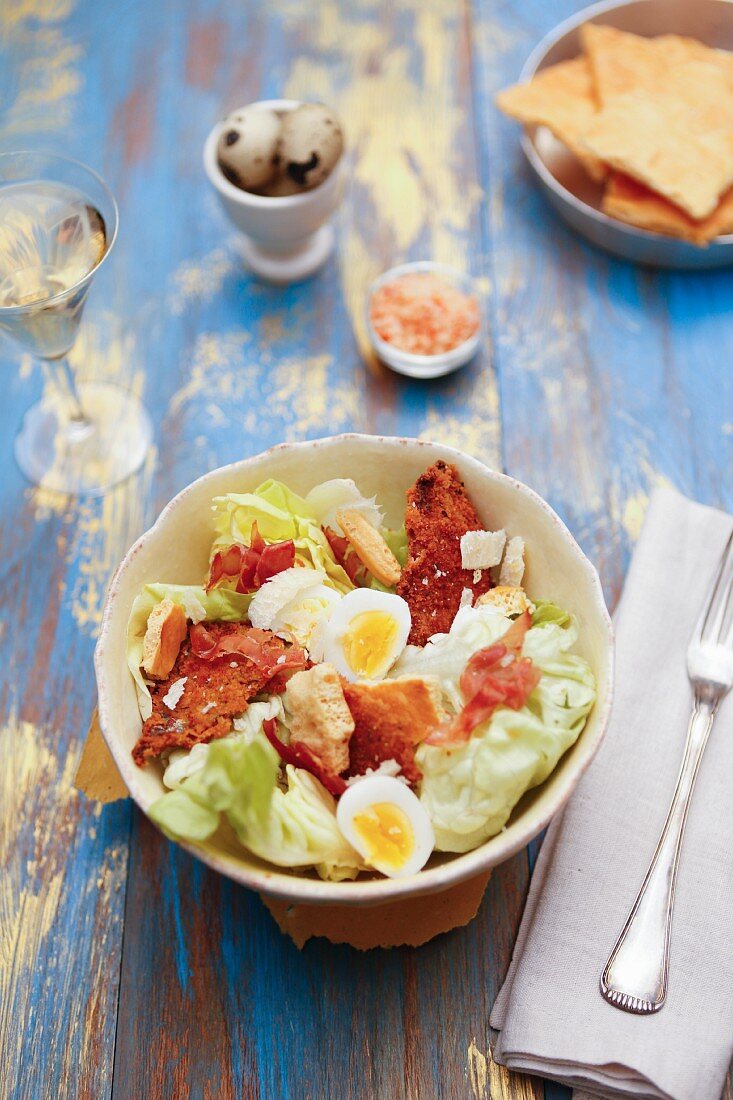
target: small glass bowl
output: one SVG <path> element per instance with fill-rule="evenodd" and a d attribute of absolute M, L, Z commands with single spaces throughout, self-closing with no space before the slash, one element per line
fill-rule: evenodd
<path fill-rule="evenodd" d="M 474 279 L 450 266 L 431 261 L 417 261 L 396 266 L 388 270 L 374 280 L 369 291 L 366 309 L 366 326 L 372 346 L 379 359 L 396 372 L 416 379 L 430 379 L 447 375 L 468 363 L 476 353 L 483 335 L 484 323 L 479 297 Z M 404 351 L 381 339 L 374 330 L 371 320 L 371 304 L 374 293 L 382 286 L 392 282 L 403 275 L 416 273 L 433 273 L 450 282 L 464 293 L 473 296 L 479 305 L 479 324 L 475 333 L 468 339 L 450 350 L 432 355 L 416 354 Z"/>

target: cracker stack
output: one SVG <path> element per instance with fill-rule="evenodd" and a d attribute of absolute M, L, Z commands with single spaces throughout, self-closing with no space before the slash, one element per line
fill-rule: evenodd
<path fill-rule="evenodd" d="M 592 178 L 604 184 L 602 208 L 606 214 L 629 224 L 705 246 L 717 235 L 733 232 L 733 54 L 709 48 L 696 40 L 670 35 L 647 39 L 598 24 L 586 24 L 581 30 L 582 56 L 542 70 L 527 84 L 514 85 L 499 94 L 496 101 L 503 112 L 526 124 L 546 126 L 578 159 Z"/>

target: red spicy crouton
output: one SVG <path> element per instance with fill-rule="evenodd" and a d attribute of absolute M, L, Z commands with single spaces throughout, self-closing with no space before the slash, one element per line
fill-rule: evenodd
<path fill-rule="evenodd" d="M 170 748 L 189 749 L 198 743 L 205 743 L 224 736 L 231 731 L 233 717 L 243 714 L 250 700 L 274 680 L 272 671 L 263 671 L 245 657 L 235 654 L 213 660 L 198 657 L 192 650 L 189 637 L 184 641 L 170 675 L 164 680 L 150 687 L 153 712 L 144 724 L 141 736 L 132 751 L 133 758 L 139 766 Z M 207 630 L 213 638 L 218 639 L 229 634 L 245 634 L 252 630 L 248 623 L 206 623 Z M 267 652 L 273 656 L 273 662 L 288 649 L 284 641 L 272 634 L 266 643 Z M 185 678 L 183 690 L 177 699 L 168 695 L 172 685 Z"/>
<path fill-rule="evenodd" d="M 407 493 L 408 502 L 405 524 L 408 540 L 408 559 L 396 592 L 408 602 L 412 619 L 412 628 L 408 639 L 411 644 L 424 645 L 433 634 L 448 632 L 460 605 L 463 589 L 470 589 L 477 598 L 493 586 L 488 570 L 482 570 L 478 579 L 474 579 L 474 571 L 462 569 L 460 537 L 469 531 L 484 529 L 483 525 L 466 491 L 455 466 L 439 460 L 426 470 Z"/>
<path fill-rule="evenodd" d="M 387 680 L 374 683 L 343 683 L 344 695 L 354 721 L 354 730 L 349 741 L 349 775 L 362 775 L 369 768 L 376 770 L 383 761 L 394 759 L 400 764 L 404 777 L 414 785 L 422 776 L 414 760 L 415 749 L 447 716 L 442 706 L 440 688 L 436 679 L 406 678 L 399 680 Z"/>

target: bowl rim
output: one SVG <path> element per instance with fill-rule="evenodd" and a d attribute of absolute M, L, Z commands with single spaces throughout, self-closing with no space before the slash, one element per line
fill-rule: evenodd
<path fill-rule="evenodd" d="M 227 179 L 219 166 L 216 152 L 219 136 L 226 120 L 220 118 L 210 130 L 204 142 L 202 154 L 204 168 L 210 182 L 221 195 L 245 207 L 269 211 L 298 209 L 314 201 L 315 196 L 321 196 L 331 182 L 332 188 L 340 177 L 344 153 L 344 149 L 327 178 L 316 186 L 300 193 L 284 196 L 270 196 L 260 195 L 238 188 Z M 244 106 L 270 110 L 291 111 L 309 101 L 283 98 L 254 101 Z"/>
<path fill-rule="evenodd" d="M 100 727 L 111 754 L 132 799 L 144 813 L 151 802 L 138 788 L 137 769 L 129 752 L 116 740 L 105 671 L 109 638 L 124 575 L 129 564 L 149 540 L 167 522 L 187 496 L 224 472 L 238 473 L 283 451 L 309 452 L 345 441 L 357 446 L 365 442 L 380 443 L 389 448 L 438 447 L 446 460 L 502 483 L 520 493 L 548 516 L 588 577 L 596 600 L 596 609 L 605 628 L 607 693 L 600 706 L 595 734 L 577 768 L 566 775 L 551 804 L 529 828 L 517 830 L 517 835 L 504 847 L 495 843 L 502 833 L 469 852 L 452 855 L 446 860 L 411 877 L 331 882 L 294 874 L 286 870 L 243 868 L 225 856 L 183 840 L 176 843 L 220 873 L 249 888 L 277 898 L 305 904 L 375 905 L 441 891 L 489 870 L 522 849 L 545 828 L 556 812 L 561 809 L 595 756 L 607 729 L 614 692 L 614 657 L 613 628 L 597 571 L 559 516 L 541 496 L 524 483 L 451 446 L 429 440 L 358 433 L 343 433 L 312 440 L 280 443 L 257 454 L 211 470 L 187 485 L 168 502 L 152 525 L 135 542 L 116 569 L 106 596 L 100 632 L 94 654 Z"/>
<path fill-rule="evenodd" d="M 367 330 L 373 349 L 382 361 L 398 372 L 419 380 L 442 376 L 466 364 L 475 354 L 483 337 L 485 326 L 481 297 L 475 277 L 451 265 L 431 260 L 419 260 L 400 263 L 384 271 L 373 280 L 368 289 L 365 306 L 365 318 Z M 375 332 L 371 319 L 371 304 L 374 293 L 381 287 L 395 281 L 403 275 L 415 272 L 434 272 L 440 274 L 460 285 L 461 290 L 475 298 L 479 312 L 479 324 L 475 333 L 459 344 L 449 350 L 430 355 L 407 352 L 384 340 Z"/>
<path fill-rule="evenodd" d="M 651 243 L 682 246 L 686 245 L 697 254 L 703 249 L 689 241 L 628 224 L 610 216 L 580 199 L 553 175 L 538 152 L 529 130 L 523 127 L 520 142 L 523 152 L 533 169 L 547 187 L 563 201 L 605 228 L 613 230 L 631 239 L 647 240 Z M 534 76 L 549 50 L 567 35 L 587 22 L 622 8 L 634 7 L 644 4 L 646 0 L 602 0 L 588 6 L 561 21 L 540 40 L 528 56 L 519 74 L 518 83 L 526 83 Z M 706 250 L 733 245 L 733 233 L 715 236 L 706 246 Z"/>

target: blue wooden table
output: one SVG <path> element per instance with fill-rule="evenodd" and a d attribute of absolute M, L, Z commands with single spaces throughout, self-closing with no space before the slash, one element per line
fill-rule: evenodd
<path fill-rule="evenodd" d="M 76 793 L 72 783 L 96 697 L 91 662 L 106 584 L 121 555 L 175 492 L 202 472 L 275 443 L 347 429 L 417 435 L 456 444 L 533 485 L 561 513 L 601 571 L 610 605 L 616 602 L 651 488 L 666 480 L 704 501 L 733 508 L 733 274 L 653 274 L 610 259 L 570 235 L 545 207 L 521 160 L 517 130 L 492 107 L 493 92 L 513 79 L 537 38 L 579 6 L 572 0 L 270 0 L 120 0 L 0 0 L 0 146 L 68 152 L 102 171 L 121 202 L 120 239 L 93 292 L 73 360 L 83 377 L 116 380 L 140 393 L 156 421 L 155 449 L 141 474 L 100 501 L 76 501 L 28 487 L 14 467 L 11 444 L 24 410 L 47 385 L 40 368 L 4 345 L 0 437 L 0 754 L 0 1095 L 4 1098 L 348 1098 L 430 1100 L 565 1097 L 557 1086 L 510 1076 L 492 1061 L 488 1013 L 507 966 L 534 855 L 525 851 L 495 871 L 476 922 L 421 949 L 366 954 L 312 940 L 301 953 L 279 933 L 258 899 L 169 845 L 126 801 L 103 808 Z M 342 113 L 348 137 L 348 194 L 338 222 L 339 254 L 315 280 L 283 291 L 256 283 L 243 270 L 235 238 L 207 186 L 201 164 L 201 145 L 212 123 L 230 107 L 277 94 L 326 100 Z M 452 379 L 427 385 L 398 379 L 363 357 L 363 300 L 369 278 L 394 261 L 427 257 L 453 262 L 479 277 L 490 334 L 479 360 Z"/>

